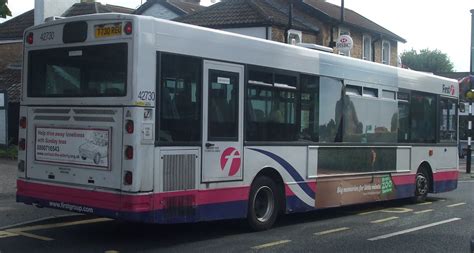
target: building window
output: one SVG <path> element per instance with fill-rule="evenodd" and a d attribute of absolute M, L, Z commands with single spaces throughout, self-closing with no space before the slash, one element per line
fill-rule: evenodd
<path fill-rule="evenodd" d="M 288 39 L 287 37 L 288 44 L 292 44 L 295 45 L 302 42 L 302 32 L 297 30 L 290 29 L 289 31 L 288 29 Z"/>
<path fill-rule="evenodd" d="M 390 65 L 390 59 L 391 49 L 390 42 L 388 41 L 383 41 L 382 44 L 382 63 L 385 64 Z"/>
<path fill-rule="evenodd" d="M 362 59 L 365 60 L 371 61 L 372 59 L 372 40 L 371 36 L 367 35 L 363 35 L 363 50 Z"/>

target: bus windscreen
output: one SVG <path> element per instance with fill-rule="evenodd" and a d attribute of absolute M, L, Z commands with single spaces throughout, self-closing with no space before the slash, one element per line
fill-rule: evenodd
<path fill-rule="evenodd" d="M 60 48 L 30 51 L 28 57 L 29 61 L 28 66 L 28 84 L 27 93 L 29 97 L 121 97 L 126 95 L 127 73 L 128 48 L 126 43 L 111 44 L 68 48 Z"/>

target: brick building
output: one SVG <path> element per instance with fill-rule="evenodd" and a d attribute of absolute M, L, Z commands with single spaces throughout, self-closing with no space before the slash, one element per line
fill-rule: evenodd
<path fill-rule="evenodd" d="M 334 47 L 336 39 L 341 35 L 346 34 L 351 35 L 355 45 L 349 54 L 352 57 L 397 66 L 398 58 L 398 42 L 406 43 L 405 39 L 399 36 L 357 13 L 349 9 L 344 10 L 344 22 L 340 22 L 340 6 L 328 3 L 323 0 L 225 0 L 201 11 L 175 19 L 176 21 L 229 31 L 275 41 L 292 43 L 291 41 L 316 44 L 328 47 Z M 291 25 L 290 24 L 290 2 L 293 2 Z"/>

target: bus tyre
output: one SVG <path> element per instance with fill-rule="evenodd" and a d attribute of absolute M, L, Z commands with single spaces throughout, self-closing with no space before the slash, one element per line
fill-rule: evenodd
<path fill-rule="evenodd" d="M 428 174 L 424 168 L 417 173 L 416 178 L 415 185 L 416 183 L 414 202 L 419 203 L 419 202 L 423 202 L 425 201 L 430 188 L 430 180 Z"/>
<path fill-rule="evenodd" d="M 255 179 L 254 183 L 252 185 L 249 198 L 248 211 L 247 218 L 250 228 L 255 231 L 259 231 L 266 230 L 272 227 L 277 217 L 279 208 L 278 194 L 276 185 L 274 181 L 267 177 L 263 176 Z"/>

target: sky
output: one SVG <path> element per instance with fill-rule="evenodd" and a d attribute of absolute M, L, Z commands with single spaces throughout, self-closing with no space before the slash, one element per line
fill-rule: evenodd
<path fill-rule="evenodd" d="M 447 54 L 450 59 L 454 64 L 454 71 L 469 71 L 471 15 L 470 10 L 474 8 L 474 0 L 359 0 L 344 0 L 345 7 L 355 11 L 405 39 L 407 43 L 399 43 L 399 53 L 404 51 L 413 49 L 418 50 L 427 48 L 432 50 L 437 49 Z M 34 0 L 9 0 L 8 5 L 14 17 L 34 8 Z M 147 0 L 96 0 L 102 3 L 111 4 L 133 8 L 137 8 L 140 4 Z M 339 6 L 342 0 L 326 0 Z M 212 0 L 204 0 L 202 5 L 209 5 Z M 0 18 L 0 22 L 5 21 Z"/>

